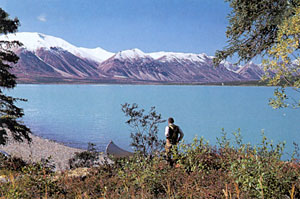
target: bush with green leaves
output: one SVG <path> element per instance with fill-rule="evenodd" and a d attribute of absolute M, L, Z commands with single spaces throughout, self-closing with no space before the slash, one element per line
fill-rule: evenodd
<path fill-rule="evenodd" d="M 275 144 L 263 135 L 261 144 L 256 145 L 244 144 L 239 130 L 230 137 L 223 129 L 222 136 L 217 141 L 216 147 L 211 145 L 203 138 L 195 138 L 192 143 L 181 143 L 178 148 L 177 164 L 171 167 L 161 155 L 145 156 L 139 153 L 134 154 L 133 156 L 115 159 L 113 164 L 104 164 L 94 168 L 90 168 L 85 178 L 68 176 L 68 171 L 61 174 L 49 172 L 46 168 L 35 165 L 26 166 L 19 174 L 14 173 L 15 177 L 15 183 L 5 183 L 0 185 L 0 197 L 21 198 L 35 198 L 39 197 L 60 198 L 212 198 L 216 199 L 243 198 L 300 198 L 300 166 L 295 157 L 288 161 L 281 161 L 284 147 L 284 143 Z"/>
<path fill-rule="evenodd" d="M 88 143 L 88 147 L 87 151 L 79 152 L 77 152 L 73 158 L 69 159 L 69 165 L 71 169 L 73 168 L 88 167 L 92 167 L 96 165 L 99 159 L 99 152 L 96 151 L 95 144 L 91 143 Z"/>
<path fill-rule="evenodd" d="M 283 198 L 289 196 L 293 186 L 300 190 L 300 180 L 299 176 L 300 168 L 298 162 L 286 161 L 282 161 L 281 158 L 283 154 L 285 146 L 285 142 L 281 142 L 274 144 L 272 140 L 270 142 L 266 137 L 262 131 L 262 142 L 258 145 L 243 144 L 239 129 L 238 132 L 234 133 L 234 142 L 232 142 L 227 137 L 225 132 L 223 130 L 223 136 L 219 141 L 219 148 L 223 150 L 222 155 L 227 162 L 228 168 L 227 167 L 228 178 L 240 191 L 243 196 L 247 198 Z"/>
<path fill-rule="evenodd" d="M 166 121 L 162 119 L 161 114 L 156 113 L 155 107 L 151 107 L 150 111 L 145 113 L 145 109 L 140 109 L 136 103 L 131 104 L 125 103 L 122 107 L 122 111 L 124 112 L 125 116 L 130 118 L 125 122 L 132 128 L 131 135 L 132 141 L 130 145 L 134 148 L 135 152 L 138 152 L 144 155 L 144 156 L 153 155 L 157 152 L 161 151 L 164 146 L 164 141 L 158 138 L 158 131 L 159 133 L 158 125 Z"/>
<path fill-rule="evenodd" d="M 35 163 L 27 163 L 23 165 L 19 165 L 18 171 L 14 169 L 16 168 L 11 167 L 1 168 L 6 170 L 5 174 L 6 178 L 6 182 L 0 182 L 1 186 L 0 187 L 0 197 L 9 198 L 39 198 L 54 197 L 55 199 L 56 194 L 60 193 L 60 194 L 64 193 L 63 188 L 58 186 L 57 183 L 53 180 L 55 175 L 54 169 L 55 167 L 52 163 L 51 158 L 47 158 Z M 20 160 L 16 161 L 19 162 Z"/>
<path fill-rule="evenodd" d="M 22 159 L 17 157 L 10 157 L 9 155 L 9 157 L 2 154 L 0 154 L 0 169 L 5 169 L 9 168 L 9 170 L 14 171 L 21 171 L 23 167 L 24 167 L 28 164 Z"/>

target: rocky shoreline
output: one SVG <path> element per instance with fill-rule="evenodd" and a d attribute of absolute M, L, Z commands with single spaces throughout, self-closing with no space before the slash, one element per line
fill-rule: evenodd
<path fill-rule="evenodd" d="M 31 134 L 32 141 L 30 144 L 26 141 L 21 143 L 14 141 L 10 139 L 6 145 L 2 146 L 0 144 L 0 150 L 8 153 L 9 155 L 22 158 L 24 160 L 30 162 L 37 162 L 47 158 L 51 156 L 51 162 L 53 162 L 56 168 L 55 170 L 60 170 L 60 171 L 64 170 L 69 169 L 69 165 L 68 160 L 74 156 L 76 152 L 82 152 L 85 150 L 70 147 L 54 141 L 42 138 L 38 136 Z"/>

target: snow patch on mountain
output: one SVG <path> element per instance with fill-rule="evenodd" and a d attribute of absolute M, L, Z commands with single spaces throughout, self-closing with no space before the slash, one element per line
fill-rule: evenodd
<path fill-rule="evenodd" d="M 60 38 L 39 33 L 35 32 L 17 32 L 19 33 L 4 35 L 0 36 L 0 40 L 6 40 L 10 41 L 17 40 L 24 44 L 23 48 L 29 51 L 34 52 L 42 48 L 46 50 L 50 50 L 53 48 L 58 48 L 69 52 L 77 56 L 94 61 L 100 63 L 114 56 L 115 59 L 124 60 L 129 59 L 127 60 L 148 59 L 153 59 L 158 60 L 162 62 L 168 62 L 179 61 L 202 62 L 204 63 L 208 61 L 212 60 L 213 57 L 202 54 L 185 53 L 173 52 L 168 52 L 160 51 L 162 52 L 145 53 L 139 49 L 124 50 L 116 53 L 109 52 L 101 48 L 96 48 L 92 49 L 80 47 L 77 47 L 71 44 Z"/>
<path fill-rule="evenodd" d="M 0 37 L 1 40 L 8 40 L 10 41 L 17 40 L 24 44 L 24 46 L 27 50 L 31 51 L 35 51 L 41 48 L 45 48 L 45 49 L 49 50 L 53 47 L 58 47 L 71 52 L 72 51 L 76 51 L 76 47 L 67 42 L 62 39 L 55 37 L 39 33 L 21 32 L 18 33 L 5 35 L 4 35 Z"/>
<path fill-rule="evenodd" d="M 212 58 L 203 53 L 202 54 L 184 53 L 172 52 L 168 52 L 160 51 L 162 52 L 158 52 L 148 53 L 148 55 L 155 59 L 159 59 L 160 61 L 167 62 L 177 61 L 182 60 L 194 62 L 204 62 Z"/>
<path fill-rule="evenodd" d="M 171 53 L 172 52 L 168 52 L 161 51 L 157 52 L 148 53 L 149 57 L 150 56 L 154 59 L 158 59 Z"/>
<path fill-rule="evenodd" d="M 92 49 L 80 47 L 78 49 L 80 50 L 79 55 L 80 56 L 86 58 L 90 57 L 89 58 L 98 62 L 101 62 L 113 56 L 115 54 L 111 52 L 109 52 L 99 47 Z"/>
<path fill-rule="evenodd" d="M 136 48 L 134 49 L 121 51 L 117 53 L 116 53 L 114 58 L 116 59 L 123 60 L 129 59 L 130 60 L 140 59 L 143 58 L 141 59 L 150 58 L 150 59 L 152 58 L 140 50 Z"/>
<path fill-rule="evenodd" d="M 241 68 L 243 66 L 239 65 L 233 64 L 232 63 L 225 60 L 223 61 L 221 61 L 220 64 L 224 66 L 224 67 L 230 71 L 237 73 L 238 73 L 238 72 Z"/>
<path fill-rule="evenodd" d="M 91 49 L 83 48 L 79 48 L 71 44 L 60 38 L 39 33 L 33 32 L 17 32 L 19 33 L 4 35 L 0 36 L 0 40 L 14 41 L 15 40 L 20 41 L 23 45 L 22 47 L 30 51 L 34 52 L 42 48 L 46 50 L 51 50 L 51 48 L 60 48 L 82 58 L 84 58 L 92 60 L 99 62 L 103 61 L 112 56 L 113 56 L 114 53 L 112 53 L 100 48 Z"/>

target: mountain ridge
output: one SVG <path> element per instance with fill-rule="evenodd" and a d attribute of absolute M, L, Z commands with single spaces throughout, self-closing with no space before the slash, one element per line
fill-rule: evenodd
<path fill-rule="evenodd" d="M 259 80 L 264 71 L 257 65 L 252 63 L 244 66 L 236 66 L 226 61 L 221 63 L 218 67 L 214 67 L 212 61 L 213 57 L 209 56 L 204 53 L 199 54 L 191 53 L 169 52 L 160 51 L 160 52 L 145 53 L 138 48 L 120 51 L 116 53 L 107 51 L 99 47 L 92 49 L 81 47 L 77 47 L 60 38 L 55 37 L 39 33 L 30 33 L 26 32 L 0 36 L 0 40 L 17 40 L 24 44 L 23 46 L 14 50 L 20 59 L 12 71 L 21 81 L 28 82 L 33 81 L 38 82 L 42 80 L 54 80 L 60 82 L 78 81 L 107 82 L 119 82 L 126 83 L 139 82 L 182 83 L 205 83 L 228 82 L 240 82 L 252 80 Z"/>

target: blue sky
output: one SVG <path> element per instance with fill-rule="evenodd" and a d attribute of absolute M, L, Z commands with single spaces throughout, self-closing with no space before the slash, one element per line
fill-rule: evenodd
<path fill-rule="evenodd" d="M 21 22 L 21 26 L 18 31 L 27 32 L 38 32 L 59 37 L 77 46 L 92 48 L 97 47 L 101 47 L 109 51 L 116 52 L 122 50 L 134 48 L 138 48 L 145 52 L 164 51 L 185 52 L 214 54 L 215 50 L 222 48 L 226 45 L 226 40 L 225 33 L 228 22 L 226 17 L 230 10 L 229 5 L 222 0 L 1 0 L 0 6 L 9 13 L 11 17 L 18 17 Z"/>

